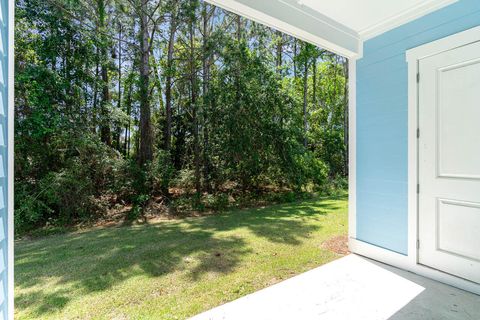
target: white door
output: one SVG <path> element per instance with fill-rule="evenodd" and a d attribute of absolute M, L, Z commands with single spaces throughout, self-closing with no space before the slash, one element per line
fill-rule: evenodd
<path fill-rule="evenodd" d="M 419 126 L 420 130 L 419 147 L 419 263 L 475 282 L 480 283 L 480 42 L 476 42 L 423 59 L 419 61 L 420 80 L 419 85 Z"/>

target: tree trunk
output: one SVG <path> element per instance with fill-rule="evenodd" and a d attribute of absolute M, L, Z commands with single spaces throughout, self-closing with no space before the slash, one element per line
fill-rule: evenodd
<path fill-rule="evenodd" d="M 203 20 L 203 81 L 202 86 L 203 90 L 203 113 L 202 111 L 203 119 L 203 161 L 204 169 L 203 167 L 204 185 L 208 193 L 212 192 L 211 191 L 210 171 L 209 146 L 209 138 L 208 117 L 210 109 L 210 98 L 208 95 L 210 71 L 210 55 L 208 51 L 209 27 L 208 4 L 204 1 L 202 14 Z"/>
<path fill-rule="evenodd" d="M 121 105 L 122 97 L 122 45 L 121 41 L 122 37 L 122 26 L 123 25 L 119 24 L 119 32 L 118 37 L 119 35 L 118 46 L 118 102 L 117 107 L 120 111 L 121 110 L 122 104 Z M 119 123 L 116 127 L 117 127 L 115 135 L 116 145 L 117 150 L 121 153 L 121 141 L 120 143 L 121 127 Z"/>
<path fill-rule="evenodd" d="M 109 79 L 108 72 L 108 53 L 107 46 L 106 42 L 108 41 L 104 35 L 105 30 L 106 10 L 104 0 L 98 0 L 99 20 L 99 28 L 102 35 L 101 48 L 100 52 L 101 60 L 102 95 L 101 108 L 100 112 L 101 114 L 100 131 L 101 141 L 110 146 L 111 144 L 111 134 L 110 129 L 108 109 L 108 105 L 110 102 Z"/>
<path fill-rule="evenodd" d="M 192 114 L 193 122 L 194 151 L 194 159 L 195 181 L 195 186 L 197 195 L 201 194 L 200 167 L 200 155 L 199 136 L 198 113 L 196 86 L 195 54 L 194 29 L 194 18 L 190 22 L 190 75 L 191 97 Z"/>
<path fill-rule="evenodd" d="M 109 146 L 111 146 L 111 134 L 109 122 L 108 103 L 110 102 L 109 81 L 108 72 L 107 67 L 103 64 L 101 73 L 102 75 L 102 79 L 103 87 L 102 92 L 101 115 L 101 129 L 100 127 L 101 141 Z"/>
<path fill-rule="evenodd" d="M 235 76 L 236 97 L 236 101 L 238 106 L 240 107 L 241 92 L 239 91 L 241 90 L 240 85 L 241 62 L 239 59 L 236 63 Z M 240 43 L 242 36 L 241 16 L 237 15 L 236 18 L 236 32 L 237 40 L 239 48 L 240 50 Z"/>
<path fill-rule="evenodd" d="M 140 34 L 141 39 L 140 42 L 140 125 L 139 123 L 140 137 L 138 159 L 139 164 L 142 166 L 153 159 L 153 133 L 151 123 L 151 112 L 149 100 L 149 78 L 150 74 L 149 61 L 150 54 L 149 41 L 149 34 L 147 8 L 148 0 L 141 0 Z"/>
<path fill-rule="evenodd" d="M 172 126 L 172 79 L 174 46 L 176 30 L 176 20 L 177 18 L 173 12 L 172 15 L 170 28 L 168 46 L 167 61 L 166 83 L 165 85 L 166 115 L 164 131 L 164 148 L 167 153 L 169 153 L 171 148 L 171 144 L 172 134 L 171 130 Z"/>
<path fill-rule="evenodd" d="M 276 70 L 279 75 L 281 75 L 282 71 L 282 67 L 283 43 L 283 36 L 281 32 L 279 31 L 276 32 L 277 37 L 276 56 Z"/>
<path fill-rule="evenodd" d="M 304 143 L 305 149 L 308 145 L 308 140 L 307 136 L 308 128 L 307 109 L 308 97 L 308 61 L 306 56 L 305 59 L 304 63 L 304 67 L 303 92 L 303 108 L 304 128 Z"/>
<path fill-rule="evenodd" d="M 242 30 L 241 21 L 241 17 L 240 15 L 236 15 L 236 25 L 237 23 L 236 33 L 237 41 L 240 42 L 242 37 Z"/>
<path fill-rule="evenodd" d="M 295 37 L 294 41 L 294 45 L 293 60 L 294 76 L 295 79 L 297 76 L 297 40 Z"/>
<path fill-rule="evenodd" d="M 128 122 L 125 128 L 125 140 L 124 153 L 127 157 L 130 155 L 130 151 L 131 137 L 130 138 L 131 132 L 131 115 L 132 99 L 133 81 L 129 81 L 129 86 L 127 98 L 127 104 L 126 108 L 127 108 L 126 112 L 128 116 Z"/>
<path fill-rule="evenodd" d="M 97 127 L 98 99 L 98 81 L 100 73 L 100 67 L 99 63 L 100 59 L 99 54 L 99 49 L 97 45 L 96 52 L 96 62 L 95 77 L 95 81 L 93 91 L 94 91 L 93 96 L 92 117 L 92 133 L 96 135 L 97 131 Z"/>

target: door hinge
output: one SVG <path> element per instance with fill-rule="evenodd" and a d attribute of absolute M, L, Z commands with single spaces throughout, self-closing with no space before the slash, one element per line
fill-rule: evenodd
<path fill-rule="evenodd" d="M 417 194 L 421 193 L 420 192 L 420 184 L 417 184 Z"/>
<path fill-rule="evenodd" d="M 417 249 L 420 249 L 420 240 L 417 240 L 417 244 L 415 245 L 417 245 Z"/>
<path fill-rule="evenodd" d="M 420 130 L 421 129 L 417 128 L 417 139 L 421 138 L 420 137 Z"/>
<path fill-rule="evenodd" d="M 417 83 L 421 82 L 420 81 L 420 73 L 417 73 L 416 80 L 417 78 Z"/>

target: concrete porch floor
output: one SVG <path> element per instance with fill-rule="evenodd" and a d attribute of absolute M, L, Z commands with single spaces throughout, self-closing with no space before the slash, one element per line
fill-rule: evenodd
<path fill-rule="evenodd" d="M 429 319 L 436 320 L 465 319 L 480 320 L 480 296 L 392 267 L 352 254 L 282 282 L 196 316 L 191 319 L 199 320 L 240 319 L 244 320 L 265 319 L 277 320 L 284 319 L 359 319 L 363 320 L 378 319 L 406 320 Z"/>

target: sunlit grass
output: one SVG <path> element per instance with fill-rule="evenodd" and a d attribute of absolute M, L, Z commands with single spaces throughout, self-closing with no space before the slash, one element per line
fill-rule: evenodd
<path fill-rule="evenodd" d="M 48 319 L 183 319 L 270 285 L 335 259 L 339 256 L 323 248 L 322 243 L 330 238 L 347 233 L 347 202 L 344 196 L 339 198 L 323 199 L 318 198 L 295 203 L 245 210 L 237 210 L 210 216 L 124 227 L 99 229 L 71 234 L 53 236 L 41 239 L 17 241 L 15 249 L 15 319 L 43 318 Z"/>

